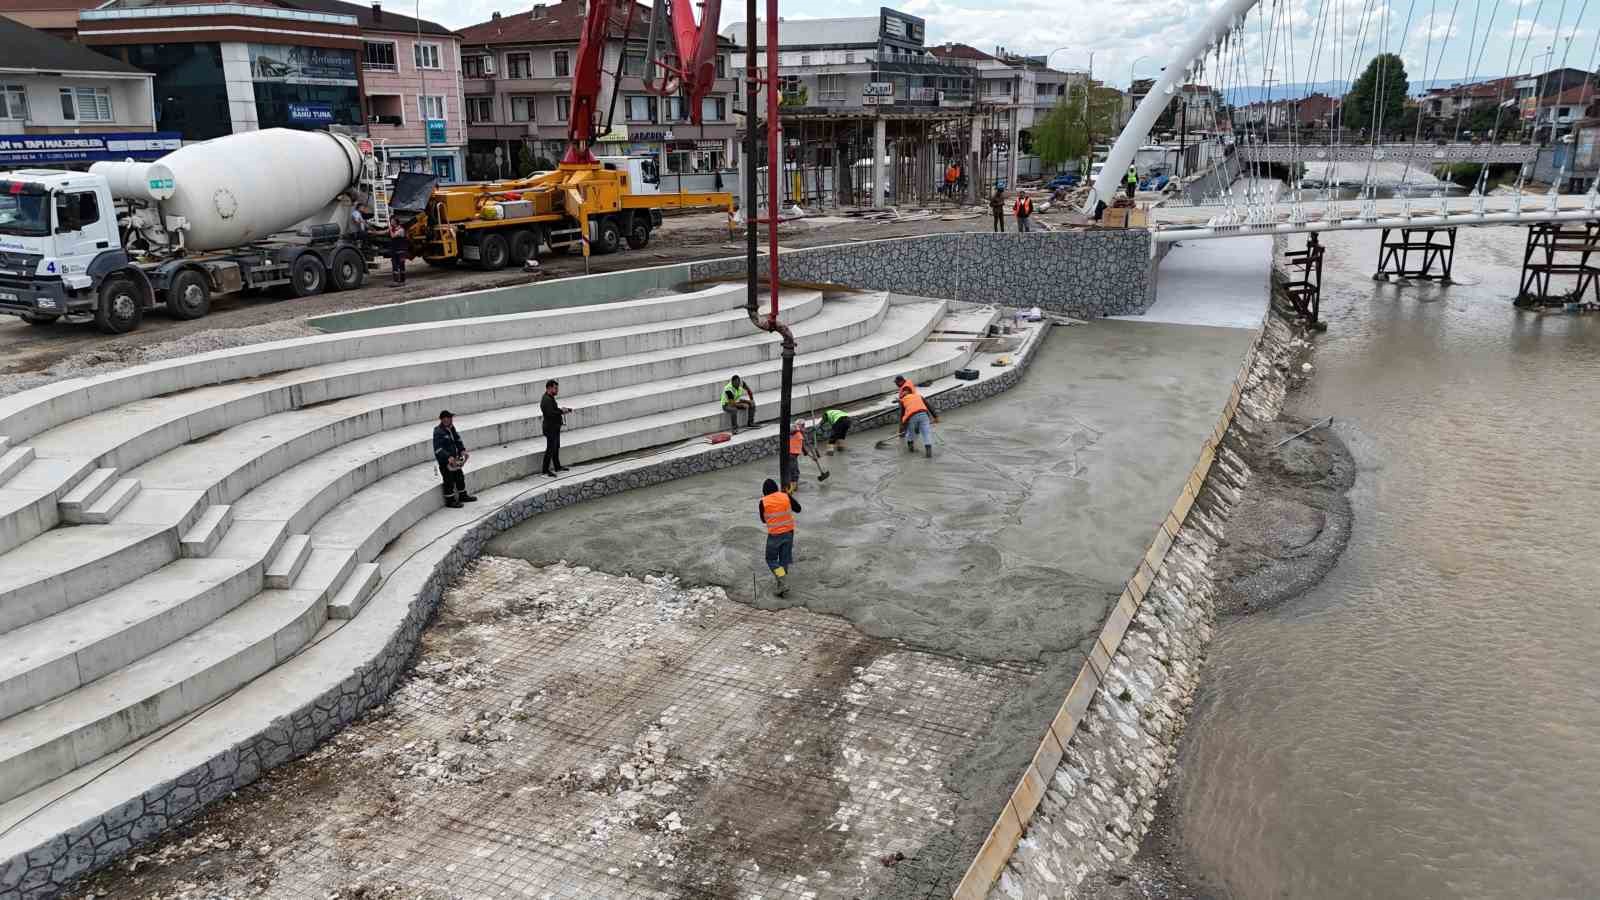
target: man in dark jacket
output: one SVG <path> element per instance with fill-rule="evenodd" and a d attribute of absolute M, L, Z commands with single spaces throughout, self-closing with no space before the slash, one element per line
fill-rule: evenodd
<path fill-rule="evenodd" d="M 990 206 L 993 217 L 993 232 L 1005 232 L 1004 217 L 1004 207 L 1005 197 L 1004 190 L 997 185 L 989 201 Z"/>
<path fill-rule="evenodd" d="M 474 502 L 477 498 L 467 492 L 464 476 L 463 467 L 469 455 L 458 433 L 454 427 L 452 413 L 447 410 L 440 412 L 439 425 L 433 430 L 433 452 L 443 480 L 442 488 L 447 508 L 460 508 L 465 502 Z"/>
<path fill-rule="evenodd" d="M 559 406 L 556 401 L 559 390 L 559 382 L 553 379 L 547 381 L 544 395 L 541 399 L 541 417 L 543 433 L 546 441 L 542 470 L 543 474 L 552 477 L 568 468 L 561 464 L 559 456 L 560 448 L 560 434 L 563 424 L 563 416 L 570 413 L 572 409 Z"/>

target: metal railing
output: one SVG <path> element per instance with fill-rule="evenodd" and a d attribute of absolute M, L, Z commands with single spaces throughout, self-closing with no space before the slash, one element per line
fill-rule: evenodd
<path fill-rule="evenodd" d="M 144 18 L 232 15 L 295 21 L 357 26 L 359 21 L 353 16 L 300 11 L 249 5 L 224 3 L 203 5 L 169 6 L 82 10 L 78 19 L 87 21 Z"/>

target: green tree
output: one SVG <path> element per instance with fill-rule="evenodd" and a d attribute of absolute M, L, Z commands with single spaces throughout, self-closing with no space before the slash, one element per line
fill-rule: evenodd
<path fill-rule="evenodd" d="M 1095 136 L 1106 138 L 1114 133 L 1114 121 L 1121 104 L 1120 94 L 1116 90 L 1098 89 L 1089 92 L 1086 101 L 1085 88 L 1082 84 L 1074 86 L 1032 130 L 1032 147 L 1045 165 L 1058 166 L 1069 161 L 1088 159 Z"/>
<path fill-rule="evenodd" d="M 1342 113 L 1343 122 L 1347 128 L 1399 131 L 1404 121 L 1405 103 L 1409 85 L 1403 61 L 1396 54 L 1380 54 L 1373 58 L 1346 96 Z"/>

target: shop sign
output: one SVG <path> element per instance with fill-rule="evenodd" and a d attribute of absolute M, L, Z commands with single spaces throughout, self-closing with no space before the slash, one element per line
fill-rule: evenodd
<path fill-rule="evenodd" d="M 630 137 L 632 141 L 639 142 L 658 142 L 667 140 L 668 133 L 664 131 L 635 131 L 630 128 Z"/>
<path fill-rule="evenodd" d="M 335 121 L 331 104 L 323 103 L 288 103 L 288 117 L 290 121 L 308 124 L 330 124 Z"/>
<path fill-rule="evenodd" d="M 352 50 L 295 46 L 250 44 L 249 49 L 252 78 L 257 83 L 277 83 L 328 86 L 357 86 L 356 55 Z"/>
<path fill-rule="evenodd" d="M 53 135 L 0 135 L 0 168 L 75 162 L 119 161 L 131 158 L 140 161 L 152 161 L 180 148 L 183 142 L 179 132 L 138 132 L 132 133 L 112 132 Z"/>
<path fill-rule="evenodd" d="M 426 122 L 426 138 L 428 143 L 446 143 L 448 139 L 447 133 L 446 120 L 440 119 L 428 119 Z"/>

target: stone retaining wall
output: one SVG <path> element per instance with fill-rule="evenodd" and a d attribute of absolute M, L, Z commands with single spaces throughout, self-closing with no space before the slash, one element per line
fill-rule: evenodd
<path fill-rule="evenodd" d="M 1209 632 L 1210 590 L 1202 582 L 1206 560 L 1220 537 L 1213 496 L 1220 491 L 1231 501 L 1244 477 L 1242 461 L 1222 443 L 1242 405 L 1262 402 L 1245 394 L 1268 384 L 1276 360 L 1259 334 L 1245 358 L 1226 404 L 1180 494 L 1127 583 L 1036 752 L 957 889 L 957 900 L 1071 895 L 1092 870 L 1136 850 L 1165 771 L 1172 738 L 1180 724 Z M 1282 324 L 1271 320 L 1261 334 L 1280 332 Z"/>
<path fill-rule="evenodd" d="M 411 660 L 419 640 L 446 588 L 493 537 L 535 515 L 614 493 L 742 464 L 777 453 L 777 436 L 714 446 L 691 455 L 675 457 L 613 474 L 598 474 L 581 482 L 531 491 L 460 532 L 453 548 L 436 565 L 383 650 L 316 699 L 257 734 L 219 751 L 207 762 L 28 851 L 0 863 L 0 900 L 32 900 L 56 896 L 77 878 L 106 865 L 138 845 L 191 818 L 209 804 L 253 782 L 265 771 L 300 757 L 388 697 Z M 1042 325 L 1013 356 L 1016 364 L 997 375 L 925 395 L 934 410 L 946 410 L 987 398 L 1007 390 L 1021 378 L 1049 331 Z M 881 410 L 853 417 L 862 430 L 896 423 L 898 410 L 890 404 Z"/>
<path fill-rule="evenodd" d="M 886 290 L 940 299 L 1012 306 L 1037 306 L 1052 312 L 1083 318 L 1143 313 L 1153 302 L 1155 284 L 1150 232 L 1143 229 L 1088 229 L 1021 234 L 973 232 L 938 234 L 779 251 L 779 278 L 799 282 L 846 284 L 864 290 Z M 743 257 L 688 264 L 694 280 L 743 276 L 747 267 Z"/>

